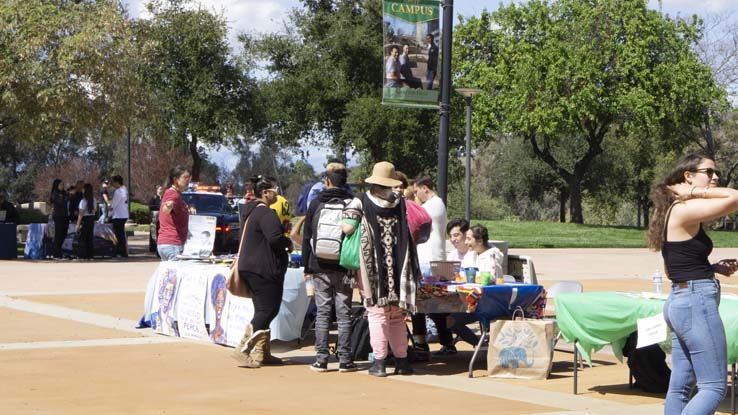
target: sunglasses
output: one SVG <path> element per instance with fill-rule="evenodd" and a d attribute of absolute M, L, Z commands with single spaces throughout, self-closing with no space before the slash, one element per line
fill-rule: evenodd
<path fill-rule="evenodd" d="M 695 172 L 699 172 L 704 173 L 709 177 L 707 178 L 712 179 L 715 174 L 719 177 L 723 176 L 722 175 L 722 173 L 718 170 L 711 168 L 707 168 L 703 169 L 697 169 L 693 171 Z"/>
<path fill-rule="evenodd" d="M 275 192 L 273 193 L 277 194 L 279 193 L 279 189 L 278 187 L 274 189 L 265 189 L 264 192 L 268 191 L 271 192 Z"/>

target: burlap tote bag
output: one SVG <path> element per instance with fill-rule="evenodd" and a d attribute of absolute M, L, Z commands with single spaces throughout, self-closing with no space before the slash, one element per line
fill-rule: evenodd
<path fill-rule="evenodd" d="M 490 338 L 487 359 L 489 376 L 501 378 L 546 379 L 550 373 L 552 365 L 552 353 L 555 322 L 550 320 L 540 320 L 524 319 L 522 310 L 516 310 L 513 320 L 499 320 L 490 324 L 489 334 Z"/>

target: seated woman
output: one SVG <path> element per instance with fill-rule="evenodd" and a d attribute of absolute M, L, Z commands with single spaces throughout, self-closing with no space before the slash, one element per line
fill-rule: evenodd
<path fill-rule="evenodd" d="M 501 251 L 495 247 L 488 245 L 489 236 L 486 227 L 480 225 L 476 225 L 466 229 L 465 240 L 465 244 L 469 248 L 462 260 L 462 267 L 475 267 L 480 271 L 491 271 L 494 279 L 497 275 L 502 275 L 502 265 L 503 255 Z M 468 326 L 466 325 L 477 320 L 474 314 L 462 313 L 452 313 L 447 316 L 446 320 L 446 324 L 448 328 L 469 344 L 476 345 L 479 339 Z"/>
<path fill-rule="evenodd" d="M 503 264 L 503 253 L 495 247 L 490 245 L 488 241 L 489 237 L 487 228 L 481 225 L 474 225 L 467 230 L 465 242 L 469 249 L 462 262 L 462 267 L 476 267 L 480 272 L 485 271 L 490 271 L 493 279 L 503 275 L 502 262 Z"/>

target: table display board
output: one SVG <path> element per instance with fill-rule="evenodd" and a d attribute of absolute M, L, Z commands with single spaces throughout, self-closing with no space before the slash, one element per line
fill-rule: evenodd
<path fill-rule="evenodd" d="M 227 266 L 181 261 L 163 261 L 152 275 L 147 286 L 144 308 L 144 315 L 141 320 L 142 326 L 149 326 L 159 334 L 212 341 L 218 344 L 236 346 L 243 335 L 246 325 L 251 321 L 254 311 L 252 300 L 233 296 L 226 289 Z M 309 303 L 304 281 L 302 268 L 289 268 L 286 274 L 282 302 L 279 313 L 270 326 L 272 339 L 290 341 L 300 337 L 302 325 Z"/>

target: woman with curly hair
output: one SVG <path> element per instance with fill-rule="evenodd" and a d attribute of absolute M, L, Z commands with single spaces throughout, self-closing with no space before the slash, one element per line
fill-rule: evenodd
<path fill-rule="evenodd" d="M 664 410 L 664 414 L 713 414 L 726 392 L 727 364 L 727 351 L 725 331 L 718 310 L 720 299 L 720 285 L 714 274 L 730 275 L 738 269 L 737 260 L 723 260 L 711 265 L 708 259 L 713 247 L 712 241 L 703 228 L 702 223 L 716 219 L 738 210 L 738 190 L 718 187 L 719 172 L 713 159 L 704 155 L 692 154 L 683 158 L 662 181 L 654 185 L 650 195 L 655 208 L 647 233 L 648 244 L 651 249 L 662 253 L 666 274 L 672 283 L 672 291 L 664 305 L 664 317 L 672 332 L 672 371 Z M 691 391 L 696 384 L 699 392 L 690 400 Z"/>

